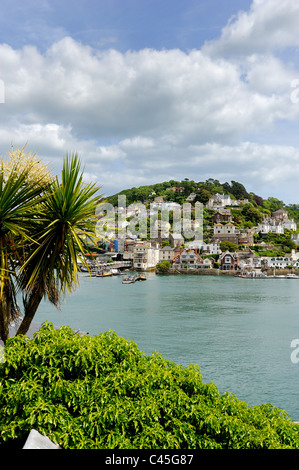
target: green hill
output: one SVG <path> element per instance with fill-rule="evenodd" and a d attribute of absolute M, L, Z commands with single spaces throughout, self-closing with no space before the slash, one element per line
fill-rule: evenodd
<path fill-rule="evenodd" d="M 243 184 L 235 181 L 221 183 L 217 180 L 210 178 L 203 182 L 196 182 L 186 178 L 181 181 L 171 180 L 165 182 L 126 189 L 114 195 L 108 197 L 107 201 L 117 207 L 119 195 L 126 195 L 127 206 L 135 202 L 149 203 L 159 196 L 163 196 L 165 201 L 171 201 L 183 204 L 191 193 L 196 193 L 196 198 L 193 202 L 198 201 L 205 204 L 211 196 L 218 193 L 223 194 L 228 194 L 234 199 L 248 199 L 249 204 L 254 208 L 256 208 L 263 218 L 278 209 L 284 208 L 288 211 L 289 217 L 299 223 L 299 204 L 292 204 L 286 205 L 283 201 L 273 197 L 264 198 L 252 192 L 248 192 Z M 250 221 L 250 217 L 255 219 L 254 214 L 257 215 L 257 211 L 252 211 L 245 220 Z"/>

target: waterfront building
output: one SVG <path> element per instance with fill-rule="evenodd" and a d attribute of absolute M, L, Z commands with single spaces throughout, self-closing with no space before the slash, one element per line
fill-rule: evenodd
<path fill-rule="evenodd" d="M 164 246 L 166 247 L 161 248 L 159 252 L 159 260 L 161 261 L 166 260 L 172 263 L 174 256 L 175 253 L 174 248 L 173 248 L 169 246 Z"/>
<path fill-rule="evenodd" d="M 185 248 L 187 249 L 182 249 L 174 255 L 173 262 L 173 267 L 180 269 L 210 269 L 213 267 L 214 259 L 212 258 L 203 258 L 199 253 L 197 249 L 189 249 Z"/>
<path fill-rule="evenodd" d="M 133 249 L 133 254 L 132 258 L 133 264 L 133 269 L 146 271 L 155 269 L 156 266 L 159 261 L 159 252 L 160 254 L 159 244 L 154 242 L 150 242 L 146 241 L 147 242 L 137 242 Z"/>
<path fill-rule="evenodd" d="M 292 265 L 291 259 L 288 257 L 282 256 L 278 257 L 280 256 L 276 257 L 268 257 L 267 259 L 269 268 L 277 268 L 284 269 L 288 267 L 286 266 Z"/>
<path fill-rule="evenodd" d="M 232 253 L 228 251 L 226 251 L 220 255 L 219 259 L 221 267 L 221 270 L 237 270 L 239 267 L 239 257 L 237 253 L 235 252 Z"/>

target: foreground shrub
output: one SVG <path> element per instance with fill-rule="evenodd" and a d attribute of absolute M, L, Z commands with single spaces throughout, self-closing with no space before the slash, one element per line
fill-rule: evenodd
<path fill-rule="evenodd" d="M 66 449 L 129 449 L 224 449 L 237 448 L 242 449 L 299 448 L 299 428 L 290 420 L 285 412 L 271 405 L 250 407 L 230 394 L 220 395 L 215 385 L 203 383 L 198 366 L 183 367 L 166 360 L 158 353 L 147 356 L 137 348 L 136 344 L 118 336 L 112 331 L 92 337 L 75 335 L 73 330 L 67 327 L 56 330 L 47 322 L 32 340 L 23 336 L 10 338 L 5 349 L 5 361 L 0 366 L 0 448 L 8 442 L 17 442 L 26 438 L 32 427 L 47 436 L 54 442 Z"/>

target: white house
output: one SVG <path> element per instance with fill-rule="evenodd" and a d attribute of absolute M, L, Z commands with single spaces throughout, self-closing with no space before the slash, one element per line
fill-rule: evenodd
<path fill-rule="evenodd" d="M 267 262 L 268 260 L 268 267 L 271 268 L 279 268 L 283 269 L 292 264 L 292 263 L 289 257 L 281 256 L 279 257 L 268 257 Z"/>
<path fill-rule="evenodd" d="M 221 254 L 220 244 L 218 243 L 212 243 L 208 244 L 200 240 L 195 240 L 188 243 L 188 248 L 191 249 L 196 249 L 199 251 L 201 251 L 206 254 Z"/>
<path fill-rule="evenodd" d="M 207 208 L 212 209 L 219 209 L 224 207 L 228 205 L 232 205 L 232 200 L 230 196 L 231 195 L 221 194 L 217 193 L 211 197 L 206 205 Z"/>
<path fill-rule="evenodd" d="M 294 219 L 286 219 L 282 221 L 282 225 L 284 229 L 285 229 L 296 231 L 297 229 L 297 225 Z"/>
<path fill-rule="evenodd" d="M 261 257 L 255 256 L 249 256 L 251 257 L 240 258 L 239 261 L 239 265 L 240 269 L 261 269 L 262 265 L 262 262 Z"/>
<path fill-rule="evenodd" d="M 188 197 L 187 196 L 186 201 L 190 202 L 194 201 L 194 200 L 196 197 L 196 193 L 192 193 L 194 192 L 190 193 Z"/>
<path fill-rule="evenodd" d="M 298 246 L 299 242 L 299 233 L 295 234 L 291 234 L 291 238 L 293 242 L 294 241 Z"/>
<path fill-rule="evenodd" d="M 279 234 L 283 234 L 284 232 L 284 228 L 281 221 L 273 219 L 274 218 L 265 218 L 257 227 L 257 232 L 261 232 L 262 234 L 266 234 L 270 232 Z"/>
<path fill-rule="evenodd" d="M 148 242 L 141 242 L 136 244 L 133 250 L 133 268 L 139 270 L 143 270 L 145 271 L 154 269 L 159 261 L 159 256 L 160 252 L 159 248 L 159 244 Z"/>

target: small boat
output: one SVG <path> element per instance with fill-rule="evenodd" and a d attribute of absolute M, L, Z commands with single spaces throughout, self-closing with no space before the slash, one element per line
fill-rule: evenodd
<path fill-rule="evenodd" d="M 113 273 L 111 272 L 101 272 L 97 274 L 96 277 L 109 277 L 113 276 Z"/>
<path fill-rule="evenodd" d="M 128 284 L 136 282 L 136 277 L 131 275 L 126 275 L 128 276 L 124 276 L 122 280 L 123 285 L 124 284 Z"/>
<path fill-rule="evenodd" d="M 115 275 L 119 275 L 120 273 L 119 269 L 115 268 L 112 268 L 111 271 L 112 274 Z"/>
<path fill-rule="evenodd" d="M 299 276 L 295 274 L 291 273 L 287 274 L 286 278 L 289 279 L 299 279 Z"/>
<path fill-rule="evenodd" d="M 138 275 L 140 276 L 135 276 L 138 278 L 135 280 L 141 281 L 145 281 L 146 280 L 146 276 L 143 274 Z"/>

